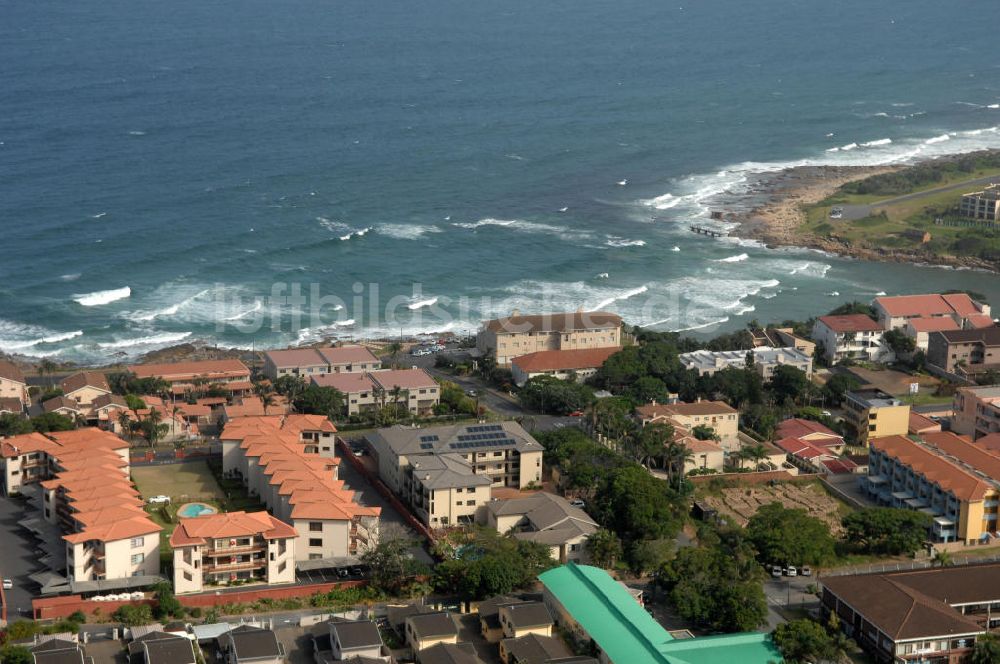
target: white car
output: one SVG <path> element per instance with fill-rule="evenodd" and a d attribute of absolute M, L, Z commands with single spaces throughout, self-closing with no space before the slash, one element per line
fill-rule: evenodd
<path fill-rule="evenodd" d="M 2 584 L 3 589 L 5 590 L 9 590 L 13 588 L 13 580 L 9 578 L 4 578 Z"/>
<path fill-rule="evenodd" d="M 568 502 L 573 507 L 582 509 L 586 507 L 585 501 L 577 499 Z"/>
<path fill-rule="evenodd" d="M 794 577 L 798 576 L 796 567 L 792 566 L 788 566 L 785 572 L 788 577 Z"/>
<path fill-rule="evenodd" d="M 169 504 L 171 501 L 170 497 L 165 495 L 157 495 L 151 497 L 147 499 L 147 504 Z"/>

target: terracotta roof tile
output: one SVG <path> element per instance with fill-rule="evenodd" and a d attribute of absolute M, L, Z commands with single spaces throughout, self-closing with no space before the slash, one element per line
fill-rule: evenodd
<path fill-rule="evenodd" d="M 622 318 L 616 314 L 605 312 L 565 312 L 559 313 L 532 315 L 517 315 L 486 321 L 483 326 L 489 330 L 502 333 L 553 332 L 561 332 L 591 329 L 616 329 L 622 325 Z"/>
<path fill-rule="evenodd" d="M 513 364 L 526 373 L 534 373 L 548 371 L 565 371 L 598 368 L 612 355 L 620 351 L 620 346 L 604 348 L 542 351 L 520 356 L 512 360 Z"/>
<path fill-rule="evenodd" d="M 943 488 L 951 492 L 961 500 L 982 500 L 987 494 L 995 491 L 992 485 L 931 449 L 903 436 L 889 436 L 870 440 L 871 447 L 882 452 L 908 466 L 931 481 L 937 483 Z M 925 438 L 935 434 L 925 434 Z"/>
<path fill-rule="evenodd" d="M 212 539 L 258 536 L 268 539 L 293 538 L 299 536 L 294 528 L 266 512 L 252 512 L 238 511 L 180 519 L 177 527 L 170 537 L 170 546 L 177 547 L 203 544 Z"/>
<path fill-rule="evenodd" d="M 91 387 L 111 393 L 111 390 L 104 373 L 84 371 L 73 374 L 63 380 L 60 384 L 60 386 L 65 394 L 69 394 L 85 387 Z"/>
<path fill-rule="evenodd" d="M 817 319 L 837 334 L 854 332 L 879 331 L 882 329 L 875 320 L 863 314 L 851 314 L 849 315 L 827 316 L 822 316 Z"/>
<path fill-rule="evenodd" d="M 26 384 L 25 376 L 19 367 L 15 364 L 6 360 L 0 360 L 0 378 L 5 379 L 24 384 Z"/>
<path fill-rule="evenodd" d="M 980 313 L 974 302 L 967 294 L 952 294 L 946 295 L 932 294 L 908 295 L 875 298 L 875 302 L 879 305 L 890 315 L 894 317 L 910 317 L 933 316 L 956 314 L 963 316 Z"/>
<path fill-rule="evenodd" d="M 214 360 L 194 361 L 160 364 L 151 364 L 129 365 L 128 370 L 136 374 L 138 378 L 155 377 L 160 377 L 170 381 L 189 380 L 196 377 L 205 376 L 211 378 L 249 376 L 249 369 L 238 359 L 225 359 L 223 360 Z"/>

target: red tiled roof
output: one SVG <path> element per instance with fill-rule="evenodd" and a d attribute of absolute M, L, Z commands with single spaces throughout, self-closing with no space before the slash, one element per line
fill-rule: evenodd
<path fill-rule="evenodd" d="M 954 494 L 959 500 L 982 500 L 987 493 L 995 490 L 990 484 L 945 457 L 939 453 L 917 443 L 904 436 L 890 436 L 870 440 L 871 447 L 881 451 L 905 465 Z M 942 434 L 925 434 L 925 440 Z M 956 437 L 960 444 L 973 448 L 971 444 L 964 443 Z M 989 455 L 1000 465 L 1000 458 Z M 946 451 L 938 442 L 934 444 Z"/>
<path fill-rule="evenodd" d="M 837 333 L 842 333 L 872 331 L 879 331 L 882 329 L 875 320 L 863 314 L 851 314 L 847 315 L 827 316 L 819 316 L 819 320 L 830 329 Z"/>
<path fill-rule="evenodd" d="M 554 332 L 562 332 L 592 329 L 612 329 L 619 328 L 622 323 L 621 317 L 616 314 L 605 312 L 567 312 L 561 313 L 530 315 L 515 315 L 484 322 L 485 329 L 501 333 Z"/>
<path fill-rule="evenodd" d="M 814 444 L 810 441 L 797 438 L 781 438 L 774 443 L 782 450 L 794 456 L 805 459 L 811 460 L 824 455 L 829 456 L 830 452 L 824 448 Z"/>
<path fill-rule="evenodd" d="M 76 402 L 64 396 L 57 396 L 44 401 L 41 405 L 44 412 L 49 413 L 55 412 L 61 409 L 67 409 L 79 413 L 81 409 L 80 405 Z"/>
<path fill-rule="evenodd" d="M 9 413 L 19 414 L 23 413 L 24 407 L 20 399 L 13 397 L 0 397 L 0 413 L 5 412 L 11 412 Z"/>
<path fill-rule="evenodd" d="M 265 512 L 252 512 L 238 511 L 180 519 L 177 527 L 171 535 L 169 544 L 173 547 L 179 547 L 204 544 L 209 540 L 253 536 L 258 535 L 267 539 L 284 539 L 297 537 L 298 533 L 293 527 Z"/>
<path fill-rule="evenodd" d="M 11 458 L 22 455 L 40 451 L 45 451 L 57 449 L 57 445 L 41 434 L 36 432 L 11 437 L 0 440 L 0 454 L 4 458 Z"/>
<path fill-rule="evenodd" d="M 326 360 L 322 357 L 316 349 L 308 348 L 295 349 L 271 350 L 265 352 L 265 356 L 278 368 L 319 366 L 328 364 Z"/>
<path fill-rule="evenodd" d="M 526 373 L 535 373 L 549 371 L 563 371 L 599 368 L 612 355 L 620 351 L 621 347 L 565 350 L 551 350 L 532 353 L 515 358 L 512 363 Z"/>
<path fill-rule="evenodd" d="M 73 374 L 64 379 L 60 384 L 64 394 L 68 394 L 85 387 L 91 387 L 111 393 L 111 390 L 104 373 L 85 371 Z"/>
<path fill-rule="evenodd" d="M 966 293 L 944 295 L 936 294 L 910 295 L 876 298 L 875 302 L 891 316 L 896 317 L 914 317 L 947 315 L 955 313 L 961 316 L 965 316 L 980 313 L 972 299 Z"/>
<path fill-rule="evenodd" d="M 802 418 L 791 418 L 783 421 L 776 427 L 776 437 L 781 438 L 796 438 L 818 434 L 827 436 L 836 439 L 835 444 L 842 444 L 843 440 L 841 436 L 823 424 L 819 422 Z M 824 445 L 822 442 L 815 441 L 817 444 Z"/>
<path fill-rule="evenodd" d="M 921 414 L 911 410 L 909 415 L 908 432 L 912 434 L 917 434 L 927 432 L 941 431 L 941 424 Z"/>
<path fill-rule="evenodd" d="M 0 379 L 5 379 L 24 384 L 26 384 L 25 377 L 20 368 L 12 362 L 4 360 L 0 360 Z"/>
<path fill-rule="evenodd" d="M 391 370 L 370 372 L 369 376 L 384 390 L 389 391 L 397 387 L 408 390 L 437 387 L 437 384 L 424 369 L 418 368 L 413 369 Z"/>
<path fill-rule="evenodd" d="M 238 359 L 225 359 L 223 360 L 211 360 L 158 364 L 149 364 L 131 365 L 127 368 L 139 378 L 154 377 L 160 377 L 169 381 L 189 379 L 196 377 L 205 376 L 209 378 L 220 377 L 228 377 L 249 376 L 249 369 Z"/>
<path fill-rule="evenodd" d="M 372 390 L 374 385 L 368 373 L 325 373 L 323 374 L 313 375 L 311 379 L 313 383 L 321 387 L 330 387 L 345 394 L 349 394 L 363 392 L 368 392 Z"/>
<path fill-rule="evenodd" d="M 657 417 L 714 415 L 721 414 L 734 414 L 738 411 L 722 401 L 705 401 L 687 403 L 681 402 L 673 404 L 648 404 L 635 408 L 637 414 L 644 419 L 652 419 Z"/>
<path fill-rule="evenodd" d="M 920 318 L 911 319 L 908 323 L 916 332 L 926 332 L 950 330 L 957 330 L 961 328 L 951 317 L 922 317 Z"/>
<path fill-rule="evenodd" d="M 328 364 L 335 366 L 350 364 L 379 362 L 378 359 L 367 347 L 356 345 L 344 346 L 319 348 L 318 351 Z"/>
<path fill-rule="evenodd" d="M 974 314 L 966 317 L 966 320 L 969 325 L 974 328 L 984 328 L 993 327 L 995 323 L 991 316 L 984 314 Z"/>

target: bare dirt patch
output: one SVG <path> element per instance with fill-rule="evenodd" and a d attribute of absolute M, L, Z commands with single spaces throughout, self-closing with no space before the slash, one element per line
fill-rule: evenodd
<path fill-rule="evenodd" d="M 832 534 L 836 537 L 842 533 L 841 519 L 844 515 L 845 505 L 827 493 L 818 483 L 802 484 L 785 483 L 772 486 L 765 485 L 725 488 L 714 494 L 706 496 L 701 500 L 731 518 L 741 526 L 746 526 L 750 517 L 754 515 L 761 506 L 777 502 L 788 508 L 805 509 L 809 515 L 822 519 L 829 525 Z"/>

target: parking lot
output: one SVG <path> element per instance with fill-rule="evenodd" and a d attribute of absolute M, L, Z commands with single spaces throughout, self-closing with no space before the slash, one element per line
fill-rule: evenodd
<path fill-rule="evenodd" d="M 0 528 L 4 533 L 4 537 L 0 538 L 0 576 L 13 581 L 13 588 L 4 591 L 8 606 L 7 621 L 12 622 L 19 618 L 31 619 L 31 600 L 37 584 L 27 577 L 40 569 L 34 541 L 30 534 L 18 525 L 24 520 L 26 504 L 19 499 L 0 498 Z"/>

